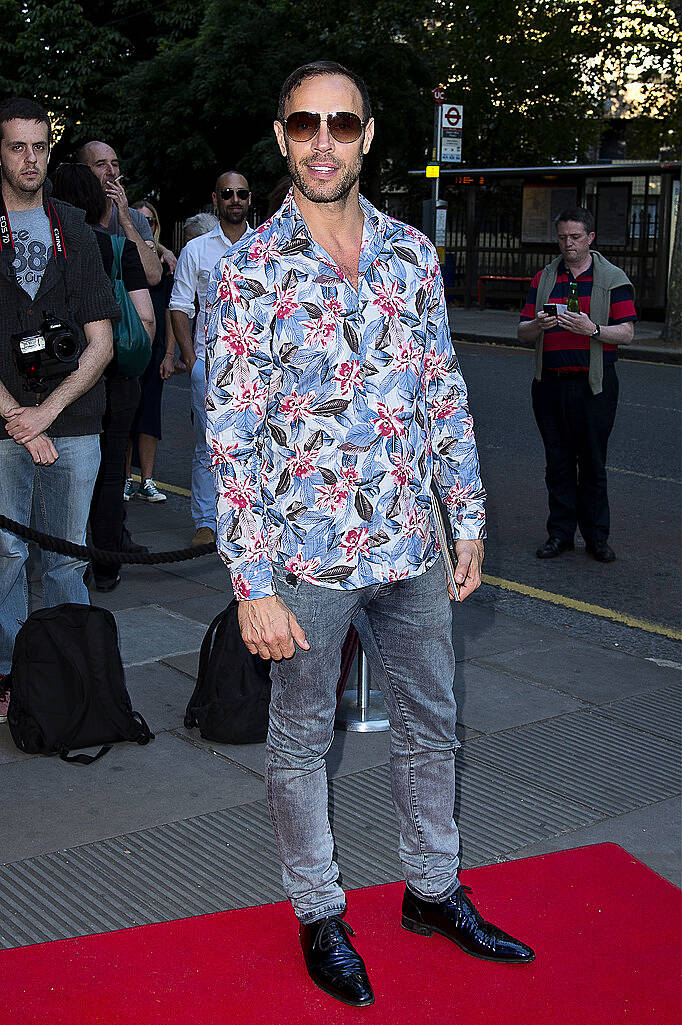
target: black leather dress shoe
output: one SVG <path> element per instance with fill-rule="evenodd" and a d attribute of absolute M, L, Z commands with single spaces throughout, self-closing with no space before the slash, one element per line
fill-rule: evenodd
<path fill-rule="evenodd" d="M 150 550 L 147 546 L 136 543 L 132 538 L 125 524 L 123 527 L 120 547 L 120 551 L 133 554 L 149 554 Z"/>
<path fill-rule="evenodd" d="M 422 900 L 406 889 L 402 907 L 402 926 L 407 930 L 429 937 L 435 932 L 453 941 L 464 951 L 478 958 L 506 964 L 527 964 L 535 960 L 535 953 L 531 948 L 483 919 L 467 895 L 468 887 L 461 886 L 452 896 L 443 901 L 435 903 Z"/>
<path fill-rule="evenodd" d="M 348 934 L 354 935 L 352 928 L 340 918 L 332 916 L 308 925 L 300 924 L 299 935 L 308 973 L 315 984 L 329 995 L 346 1004 L 359 1007 L 368 1006 L 374 1003 L 374 995 L 368 979 L 364 962 L 352 945 Z"/>
<path fill-rule="evenodd" d="M 549 537 L 545 543 L 536 550 L 536 556 L 541 559 L 546 559 L 553 558 L 567 551 L 571 551 L 575 548 L 573 541 L 564 540 L 557 537 Z"/>
<path fill-rule="evenodd" d="M 586 542 L 586 551 L 597 561 L 605 563 L 609 563 L 616 560 L 616 555 L 606 541 L 597 541 L 593 542 Z"/>

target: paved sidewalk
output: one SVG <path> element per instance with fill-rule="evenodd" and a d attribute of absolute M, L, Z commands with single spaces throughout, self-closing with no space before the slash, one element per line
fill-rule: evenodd
<path fill-rule="evenodd" d="M 0 863 L 0 946 L 7 947 L 283 899 L 265 800 L 263 745 L 233 747 L 211 744 L 183 726 L 184 707 L 193 688 L 200 644 L 208 622 L 230 599 L 228 574 L 215 554 L 188 563 L 124 568 L 124 582 L 110 595 L 92 594 L 93 602 L 115 611 L 130 694 L 157 736 L 146 748 L 123 743 L 89 768 L 20 753 L 4 725 L 0 727 L 3 817 Z M 625 627 L 612 629 L 610 643 L 591 643 L 588 616 L 563 610 L 559 621 L 539 603 L 485 586 L 456 611 L 455 641 L 459 662 L 456 685 L 461 720 L 457 808 L 465 868 L 608 840 L 616 842 L 679 885 L 680 847 L 680 644 Z M 399 879 L 396 832 L 390 799 L 388 734 L 337 733 L 329 758 L 334 829 L 345 884 L 349 888 Z M 163 505 L 128 504 L 132 536 L 157 551 L 185 548 L 192 532 L 187 499 L 173 493 Z M 33 582 L 34 600 L 40 601 L 40 584 Z"/>
<path fill-rule="evenodd" d="M 484 308 L 466 308 L 449 305 L 449 318 L 453 339 L 477 342 L 487 342 L 495 344 L 505 344 L 533 348 L 520 342 L 517 337 L 519 314 L 513 311 Z M 661 342 L 661 335 L 664 325 L 659 322 L 640 321 L 636 324 L 633 345 L 619 347 L 620 358 L 643 359 L 659 362 L 682 363 L 682 337 L 676 346 Z"/>

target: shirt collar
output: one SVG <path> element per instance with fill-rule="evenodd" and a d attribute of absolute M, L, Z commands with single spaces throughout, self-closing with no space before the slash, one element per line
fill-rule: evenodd
<path fill-rule="evenodd" d="M 365 258 L 370 257 L 369 263 L 377 255 L 381 248 L 387 225 L 386 217 L 363 196 L 359 194 L 359 203 L 364 217 L 363 234 L 361 246 L 361 268 Z M 292 187 L 287 194 L 281 207 L 274 216 L 272 220 L 278 222 L 283 233 L 292 238 L 302 234 L 306 236 L 312 246 L 314 242 L 307 225 L 296 203 Z"/>
<path fill-rule="evenodd" d="M 214 227 L 207 235 L 206 237 L 221 238 L 225 244 L 226 247 L 229 248 L 237 244 L 250 234 L 253 230 L 247 222 L 244 234 L 234 244 L 224 233 L 219 219 Z"/>

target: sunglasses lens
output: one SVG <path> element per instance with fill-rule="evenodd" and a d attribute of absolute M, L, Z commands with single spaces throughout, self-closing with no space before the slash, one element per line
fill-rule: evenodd
<path fill-rule="evenodd" d="M 344 144 L 355 142 L 360 137 L 362 130 L 362 120 L 353 112 L 337 112 L 328 114 L 326 118 L 327 127 L 330 134 L 337 142 Z M 285 126 L 288 137 L 295 142 L 304 142 L 311 141 L 318 133 L 321 121 L 320 113 L 300 111 L 292 114 L 286 119 Z"/>
<path fill-rule="evenodd" d="M 359 117 L 355 113 L 349 112 L 340 112 L 328 116 L 328 130 L 335 140 L 345 145 L 357 141 L 362 131 L 362 123 Z"/>
<path fill-rule="evenodd" d="M 292 141 L 299 142 L 310 141 L 318 132 L 320 125 L 320 114 L 302 111 L 293 113 L 287 118 L 285 123 L 288 136 Z"/>
<path fill-rule="evenodd" d="M 246 189 L 236 189 L 236 190 L 224 188 L 220 192 L 221 198 L 224 200 L 229 200 L 234 194 L 240 201 L 246 201 L 249 196 L 249 191 Z"/>

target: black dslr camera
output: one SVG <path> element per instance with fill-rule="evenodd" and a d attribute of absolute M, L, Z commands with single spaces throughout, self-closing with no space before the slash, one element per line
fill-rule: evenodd
<path fill-rule="evenodd" d="M 12 335 L 11 342 L 17 367 L 24 378 L 28 390 L 40 393 L 47 390 L 47 381 L 64 378 L 76 370 L 79 366 L 80 344 L 72 328 L 68 324 L 50 315 L 46 315 L 37 332 Z"/>

